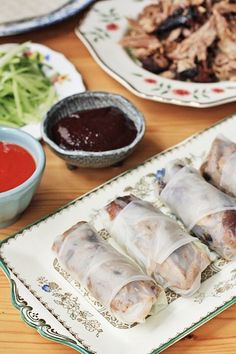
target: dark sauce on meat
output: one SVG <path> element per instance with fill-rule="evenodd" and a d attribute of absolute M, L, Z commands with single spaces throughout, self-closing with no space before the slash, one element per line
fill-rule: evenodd
<path fill-rule="evenodd" d="M 76 112 L 69 116 L 63 117 L 54 124 L 51 129 L 51 139 L 60 147 L 67 150 L 80 150 L 97 152 L 117 149 L 129 145 L 135 138 L 137 134 L 137 130 L 132 120 L 127 117 L 119 108 L 110 106 L 108 107 L 98 108 Z"/>
<path fill-rule="evenodd" d="M 193 6 L 188 7 L 187 9 L 179 8 L 171 15 L 159 25 L 157 29 L 154 32 L 158 37 L 162 38 L 169 34 L 171 31 L 177 28 L 181 27 L 190 28 L 194 25 L 194 21 L 197 21 L 199 16 L 198 15 L 197 8 Z"/>

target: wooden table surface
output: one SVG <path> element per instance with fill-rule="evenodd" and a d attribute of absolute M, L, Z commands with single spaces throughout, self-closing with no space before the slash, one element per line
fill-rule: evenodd
<path fill-rule="evenodd" d="M 205 109 L 188 108 L 149 101 L 136 97 L 105 73 L 93 60 L 84 46 L 76 37 L 74 33 L 74 28 L 80 18 L 78 15 L 62 23 L 47 28 L 22 35 L 1 39 L 0 43 L 13 42 L 19 42 L 30 40 L 44 44 L 66 55 L 82 74 L 87 90 L 101 90 L 119 93 L 132 101 L 145 115 L 147 127 L 145 137 L 138 148 L 121 166 L 98 170 L 90 169 L 79 169 L 75 171 L 66 170 L 64 163 L 45 147 L 47 160 L 46 169 L 41 184 L 35 197 L 30 206 L 22 216 L 19 221 L 10 227 L 0 230 L 0 240 L 62 206 L 66 203 L 124 171 L 135 166 L 151 156 L 177 143 L 191 135 L 211 125 L 236 111 L 236 103 L 228 104 L 213 108 Z M 34 330 L 21 321 L 19 312 L 13 307 L 10 301 L 10 293 L 9 284 L 4 274 L 0 271 L 0 354 L 39 354 L 43 353 L 52 354 L 73 354 L 74 350 L 62 345 L 44 339 Z M 236 304 L 185 338 L 166 350 L 165 354 L 177 354 L 181 353 L 196 354 L 236 354 Z"/>

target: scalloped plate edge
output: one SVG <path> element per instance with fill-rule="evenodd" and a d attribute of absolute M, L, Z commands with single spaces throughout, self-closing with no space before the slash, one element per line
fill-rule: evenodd
<path fill-rule="evenodd" d="M 187 106 L 197 108 L 208 108 L 217 106 L 235 101 L 235 95 L 227 98 L 209 103 L 203 103 L 194 101 L 186 102 L 176 99 L 170 99 L 160 96 L 142 93 L 132 86 L 129 82 L 125 80 L 125 78 L 121 76 L 107 65 L 102 59 L 96 51 L 89 40 L 84 36 L 83 32 L 80 31 L 76 26 L 75 31 L 76 36 L 80 39 L 87 49 L 93 58 L 102 69 L 114 79 L 116 80 L 131 92 L 135 95 L 141 98 L 146 99 L 153 101 L 162 103 L 175 104 L 181 106 Z"/>
<path fill-rule="evenodd" d="M 28 312 L 32 310 L 32 307 L 28 304 L 26 300 L 19 297 L 19 293 L 15 281 L 11 278 L 10 271 L 1 258 L 0 260 L 0 267 L 8 279 L 11 287 L 11 300 L 12 304 L 20 313 L 21 319 L 29 326 L 35 329 L 40 335 L 46 339 L 68 346 L 78 351 L 82 354 L 90 354 L 90 352 L 85 349 L 77 344 L 71 339 L 63 335 L 54 336 L 46 331 L 51 328 L 44 319 L 34 320 L 28 316 Z M 153 350 L 150 354 L 157 354 L 161 352 L 204 324 L 228 308 L 236 303 L 236 297 L 233 297 L 232 299 L 226 302 L 221 306 L 217 308 L 199 321 L 193 325 L 189 328 L 158 348 Z"/>
<path fill-rule="evenodd" d="M 235 94 L 224 98 L 215 100 L 210 102 L 200 102 L 193 100 L 189 101 L 185 101 L 177 98 L 170 98 L 164 97 L 158 94 L 145 93 L 141 91 L 137 88 L 132 85 L 124 76 L 110 67 L 109 63 L 104 60 L 99 54 L 95 47 L 89 39 L 85 34 L 80 28 L 86 20 L 87 16 L 85 16 L 80 23 L 76 26 L 75 31 L 76 36 L 80 39 L 87 49 L 93 58 L 102 69 L 114 79 L 118 81 L 122 85 L 135 95 L 142 98 L 147 99 L 158 102 L 165 103 L 174 104 L 182 106 L 186 106 L 198 108 L 205 108 L 217 106 L 235 101 Z M 87 15 L 94 9 L 92 8 Z M 229 83 L 231 81 L 224 81 Z M 93 6 L 97 6 L 94 3 Z M 101 3 L 105 1 L 103 0 Z M 235 86 L 234 92 L 236 88 Z"/>
<path fill-rule="evenodd" d="M 10 271 L 2 259 L 0 257 L 0 267 L 7 278 L 10 284 L 11 304 L 20 312 L 20 316 L 23 322 L 24 322 L 30 327 L 34 328 L 40 335 L 46 339 L 52 340 L 52 341 L 66 345 L 78 351 L 82 354 L 89 354 L 91 353 L 79 345 L 71 339 L 63 335 L 58 334 L 54 336 L 46 331 L 52 327 L 47 323 L 45 319 L 41 318 L 39 320 L 35 320 L 27 314 L 33 309 L 27 302 L 27 301 L 19 296 L 19 292 L 17 288 L 16 282 L 12 279 Z M 1 245 L 2 241 L 0 244 Z"/>

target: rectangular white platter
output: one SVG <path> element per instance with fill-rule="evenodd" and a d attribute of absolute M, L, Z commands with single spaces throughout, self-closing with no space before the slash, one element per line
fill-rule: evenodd
<path fill-rule="evenodd" d="M 66 344 L 83 353 L 111 354 L 154 354 L 162 351 L 228 307 L 236 302 L 236 261 L 227 262 L 219 258 L 205 273 L 204 280 L 198 292 L 190 298 L 177 297 L 172 293 L 167 293 L 170 302 L 166 309 L 155 315 L 149 317 L 144 323 L 128 328 L 124 328 L 113 318 L 98 306 L 94 307 L 88 297 L 87 292 L 81 292 L 55 269 L 55 260 L 51 250 L 52 243 L 56 235 L 64 231 L 80 220 L 90 221 L 100 230 L 99 210 L 110 201 L 120 195 L 131 193 L 158 205 L 153 189 L 153 183 L 156 170 L 165 166 L 168 161 L 175 158 L 189 158 L 194 166 L 198 167 L 216 134 L 221 133 L 235 141 L 236 123 L 236 116 L 232 116 L 219 123 L 192 137 L 180 144 L 151 158 L 136 168 L 128 171 L 72 202 L 51 215 L 19 232 L 1 243 L 0 248 L 0 264 L 12 284 L 12 302 L 21 312 L 23 320 L 37 329 L 39 333 L 47 338 Z"/>

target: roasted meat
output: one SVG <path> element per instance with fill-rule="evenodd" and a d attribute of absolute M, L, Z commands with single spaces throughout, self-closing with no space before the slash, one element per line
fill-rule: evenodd
<path fill-rule="evenodd" d="M 236 80 L 236 3 L 231 0 L 221 0 L 217 1 L 211 0 L 184 0 L 180 1 L 174 0 L 156 0 L 154 3 L 145 7 L 136 20 L 129 19 L 129 31 L 121 41 L 122 46 L 129 49 L 146 70 L 171 78 L 185 81 L 204 82 L 213 82 L 221 80 Z"/>

